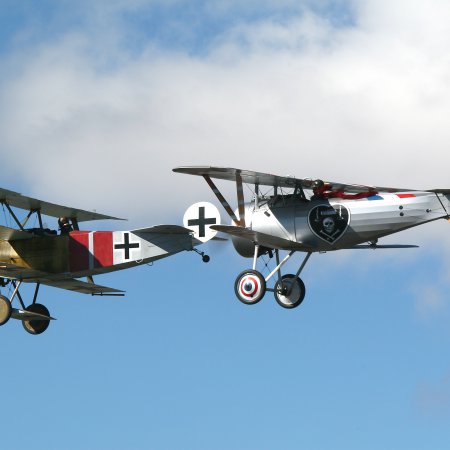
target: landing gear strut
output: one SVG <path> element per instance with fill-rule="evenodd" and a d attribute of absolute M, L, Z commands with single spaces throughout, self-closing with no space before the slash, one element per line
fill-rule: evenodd
<path fill-rule="evenodd" d="M 10 298 L 10 299 L 0 294 L 0 326 L 8 322 L 10 318 L 21 320 L 24 328 L 29 333 L 35 335 L 43 333 L 48 327 L 50 323 L 50 320 L 54 320 L 45 306 L 36 302 L 40 284 L 37 282 L 32 304 L 27 307 L 26 308 L 19 292 L 21 281 L 17 283 L 13 280 L 11 280 L 14 290 Z M 16 297 L 17 297 L 22 309 L 13 308 L 12 303 Z"/>

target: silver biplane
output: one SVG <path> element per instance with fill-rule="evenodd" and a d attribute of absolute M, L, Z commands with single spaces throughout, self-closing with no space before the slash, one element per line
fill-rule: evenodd
<path fill-rule="evenodd" d="M 209 257 L 194 247 L 213 237 L 215 233 L 211 231 L 200 239 L 195 238 L 191 230 L 177 225 L 160 225 L 129 231 L 79 231 L 79 222 L 110 219 L 121 220 L 117 218 L 97 213 L 50 203 L 22 195 L 6 189 L 0 189 L 0 200 L 7 219 L 15 224 L 16 228 L 0 225 L 0 288 L 11 288 L 11 296 L 0 295 L 0 325 L 4 325 L 11 318 L 21 320 L 26 331 L 32 334 L 39 334 L 45 331 L 53 318 L 45 306 L 37 302 L 38 291 L 41 284 L 92 295 L 123 295 L 123 291 L 95 284 L 92 276 L 124 269 L 151 262 L 185 250 L 193 250 L 202 256 L 204 262 L 208 262 Z M 35 290 L 31 304 L 26 307 L 19 289 L 23 283 L 35 283 Z M 59 230 L 52 230 L 44 227 L 42 215 L 58 218 Z M 219 224 L 220 216 L 218 210 L 210 205 L 208 215 L 217 214 Z M 19 221 L 17 209 L 28 211 L 24 219 Z M 26 228 L 33 215 L 35 219 L 35 228 Z M 193 214 L 204 210 L 201 204 L 198 208 L 191 209 Z M 18 308 L 11 306 L 16 298 L 20 304 Z M 195 215 L 191 220 L 195 222 Z"/>
<path fill-rule="evenodd" d="M 235 292 L 238 299 L 245 304 L 255 304 L 261 300 L 267 291 L 273 291 L 276 300 L 283 308 L 295 308 L 301 304 L 305 295 L 305 286 L 299 276 L 313 253 L 348 249 L 411 248 L 415 245 L 380 245 L 379 238 L 441 218 L 449 219 L 450 205 L 450 190 L 441 189 L 422 191 L 407 189 L 347 184 L 309 179 L 300 179 L 232 168 L 210 167 L 178 167 L 173 171 L 203 177 L 232 220 L 232 225 L 209 225 L 211 229 L 225 233 L 230 236 L 237 252 L 244 257 L 253 257 L 253 267 L 239 274 L 235 282 Z M 237 196 L 237 210 L 233 209 L 211 179 L 235 181 Z M 265 277 L 257 269 L 258 257 L 265 254 L 276 255 L 275 269 Z M 305 254 L 296 273 L 282 275 L 281 268 L 297 251 Z M 253 198 L 248 203 L 244 201 L 243 183 L 253 186 Z M 269 193 L 262 193 L 262 186 L 269 187 Z M 270 280 L 274 280 L 274 288 L 267 287 Z M 286 256 L 280 259 L 280 251 L 287 251 Z"/>

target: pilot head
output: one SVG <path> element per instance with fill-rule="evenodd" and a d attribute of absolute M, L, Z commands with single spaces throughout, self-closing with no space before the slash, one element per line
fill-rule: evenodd
<path fill-rule="evenodd" d="M 61 234 L 68 234 L 71 230 L 72 232 L 72 226 L 68 218 L 66 217 L 60 217 L 58 220 L 58 224 L 61 231 Z"/>

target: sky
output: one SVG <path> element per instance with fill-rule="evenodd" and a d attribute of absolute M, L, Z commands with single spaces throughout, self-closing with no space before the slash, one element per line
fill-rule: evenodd
<path fill-rule="evenodd" d="M 197 201 L 216 201 L 202 179 L 171 172 L 174 167 L 186 165 L 218 165 L 300 177 L 418 189 L 449 188 L 450 96 L 450 5 L 442 0 L 321 0 L 205 1 L 158 0 L 0 1 L 0 152 L 2 159 L 2 187 L 48 201 L 126 218 L 127 222 L 86 223 L 88 229 L 134 229 L 162 223 L 180 224 L 186 208 Z M 257 306 L 249 307 L 239 303 L 232 290 L 236 275 L 252 264 L 235 253 L 230 243 L 207 243 L 201 248 L 212 257 L 207 265 L 194 252 L 182 253 L 147 266 L 98 277 L 98 283 L 127 291 L 125 298 L 99 298 L 43 287 L 39 299 L 57 319 L 42 336 L 27 335 L 18 322 L 11 321 L 0 329 L 3 395 L 0 416 L 4 448 L 69 449 L 299 449 L 446 449 L 450 440 L 450 302 L 450 227 L 443 220 L 387 238 L 384 243 L 418 244 L 421 248 L 395 251 L 350 251 L 313 255 L 302 275 L 308 293 L 301 307 L 291 311 L 279 307 L 269 293 Z M 296 273 L 298 259 L 286 271 Z M 223 183 L 225 193 L 234 187 Z"/>

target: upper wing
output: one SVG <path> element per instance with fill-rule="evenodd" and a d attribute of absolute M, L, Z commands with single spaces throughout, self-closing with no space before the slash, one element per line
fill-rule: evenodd
<path fill-rule="evenodd" d="M 236 175 L 239 173 L 244 183 L 256 184 L 270 186 L 285 188 L 293 188 L 297 186 L 306 189 L 313 189 L 315 180 L 309 179 L 301 179 L 293 177 L 286 177 L 252 171 L 244 170 L 233 168 L 212 167 L 200 166 L 194 166 L 190 167 L 178 167 L 172 170 L 175 172 L 196 175 L 225 180 L 236 181 Z M 375 191 L 378 192 L 391 192 L 389 193 L 408 191 L 415 191 L 410 189 L 372 186 L 349 184 L 326 181 L 324 180 L 325 183 L 330 185 L 330 190 L 335 191 L 344 191 L 350 193 L 359 193 Z"/>
<path fill-rule="evenodd" d="M 304 187 L 312 186 L 313 180 L 302 180 L 291 177 L 283 177 L 264 173 L 232 168 L 211 167 L 201 166 L 194 166 L 190 167 L 178 167 L 173 169 L 174 172 L 203 176 L 208 176 L 213 178 L 231 181 L 236 181 L 236 174 L 240 174 L 243 182 L 247 183 L 264 185 L 291 188 L 301 184 Z"/>
<path fill-rule="evenodd" d="M 430 189 L 432 190 L 428 190 L 428 192 L 432 192 L 438 194 L 450 195 L 450 189 Z"/>
<path fill-rule="evenodd" d="M 101 220 L 108 219 L 123 220 L 115 217 L 75 208 L 55 204 L 24 196 L 16 192 L 0 188 L 0 203 L 6 203 L 11 206 L 27 210 L 31 210 L 35 211 L 39 210 L 42 214 L 54 217 L 67 217 L 78 220 L 78 222 L 94 220 Z"/>

